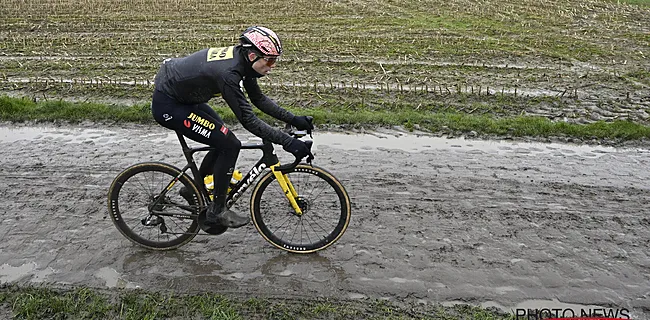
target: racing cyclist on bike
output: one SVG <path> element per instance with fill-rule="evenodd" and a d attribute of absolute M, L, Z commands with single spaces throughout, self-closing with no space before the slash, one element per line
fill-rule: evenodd
<path fill-rule="evenodd" d="M 276 33 L 266 27 L 254 26 L 246 29 L 240 36 L 238 45 L 226 47 L 204 49 L 182 58 L 170 58 L 163 62 L 155 78 L 155 88 L 152 99 L 152 111 L 154 119 L 164 127 L 174 130 L 195 141 L 209 145 L 217 149 L 207 153 L 199 169 L 202 178 L 212 172 L 214 179 L 213 202 L 207 211 L 205 225 L 210 226 L 241 227 L 250 221 L 249 215 L 240 215 L 226 208 L 227 191 L 241 147 L 240 140 L 225 125 L 222 119 L 207 103 L 212 97 L 221 96 L 232 110 L 243 127 L 260 138 L 282 145 L 284 149 L 298 158 L 303 158 L 311 154 L 309 147 L 302 141 L 272 127 L 258 118 L 244 95 L 243 88 L 253 104 L 263 112 L 277 119 L 290 124 L 300 130 L 313 130 L 311 118 L 304 116 L 296 116 L 279 106 L 261 92 L 256 79 L 269 73 L 275 66 L 277 60 L 282 53 L 282 45 Z M 181 189 L 181 195 L 188 190 Z"/>

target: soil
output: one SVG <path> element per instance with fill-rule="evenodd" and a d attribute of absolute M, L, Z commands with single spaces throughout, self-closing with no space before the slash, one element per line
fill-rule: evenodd
<path fill-rule="evenodd" d="M 384 299 L 422 303 L 467 303 L 506 309 L 551 305 L 578 308 L 597 306 L 630 310 L 633 319 L 650 318 L 650 217 L 645 207 L 650 201 L 649 179 L 650 151 L 640 146 L 622 148 L 537 142 L 453 139 L 386 130 L 367 132 L 315 132 L 315 164 L 328 169 L 341 180 L 351 197 L 353 218 L 347 232 L 336 244 L 321 252 L 308 255 L 289 254 L 267 244 L 251 225 L 216 236 L 201 235 L 176 251 L 150 252 L 132 244 L 118 232 L 107 215 L 107 188 L 118 172 L 132 164 L 144 161 L 164 161 L 181 167 L 183 160 L 176 137 L 163 127 L 131 124 L 107 126 L 91 124 L 48 126 L 4 123 L 0 128 L 0 145 L 3 155 L 0 165 L 0 264 L 0 281 L 81 285 L 102 288 L 137 288 L 173 290 L 179 292 L 207 291 L 285 297 L 334 297 L 346 299 Z M 238 166 L 249 168 L 260 155 L 243 151 Z M 243 141 L 250 137 L 243 129 L 232 128 Z M 249 202 L 245 195 L 236 208 L 246 211 Z"/>

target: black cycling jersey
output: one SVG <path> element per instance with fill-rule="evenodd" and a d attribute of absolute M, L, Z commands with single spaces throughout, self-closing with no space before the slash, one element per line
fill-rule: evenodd
<path fill-rule="evenodd" d="M 245 129 L 259 137 L 284 146 L 288 145 L 292 140 L 291 136 L 279 130 L 273 128 L 261 120 L 254 114 L 251 106 L 248 102 L 240 85 L 241 82 L 252 103 L 263 112 L 279 120 L 289 123 L 293 119 L 294 115 L 279 106 L 260 91 L 257 80 L 261 75 L 252 69 L 251 63 L 246 56 L 246 50 L 239 46 L 204 49 L 182 58 L 171 58 L 164 61 L 155 79 L 155 89 L 183 104 L 194 105 L 208 102 L 213 97 L 221 95 Z"/>

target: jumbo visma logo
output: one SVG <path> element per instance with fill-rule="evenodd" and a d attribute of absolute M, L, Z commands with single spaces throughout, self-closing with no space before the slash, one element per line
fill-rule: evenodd
<path fill-rule="evenodd" d="M 192 120 L 193 122 L 197 123 L 206 128 L 210 130 L 214 130 L 216 128 L 215 124 L 206 119 L 203 118 L 193 113 L 191 113 L 187 118 Z"/>
<path fill-rule="evenodd" d="M 191 127 L 192 131 L 193 131 L 209 139 L 211 134 L 216 127 L 214 123 L 195 114 L 191 113 L 183 123 L 187 128 Z M 189 119 L 193 122 L 191 123 L 187 119 Z"/>

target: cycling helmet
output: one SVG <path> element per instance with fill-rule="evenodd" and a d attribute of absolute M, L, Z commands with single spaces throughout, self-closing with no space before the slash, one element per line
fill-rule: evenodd
<path fill-rule="evenodd" d="M 265 27 L 257 26 L 253 26 L 246 29 L 240 36 L 240 42 L 243 47 L 253 49 L 265 56 L 280 56 L 282 53 L 282 46 L 279 38 L 276 33 Z"/>

